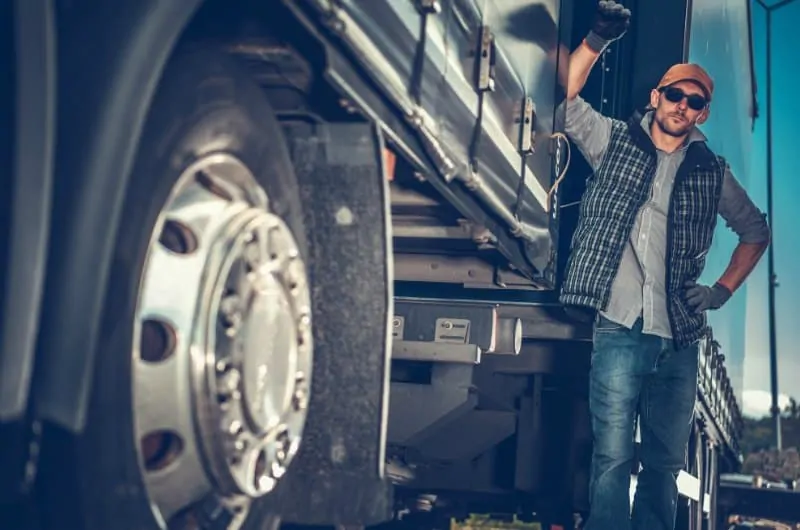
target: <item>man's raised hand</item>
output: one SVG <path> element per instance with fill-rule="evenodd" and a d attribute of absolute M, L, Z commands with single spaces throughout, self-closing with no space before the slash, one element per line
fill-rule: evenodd
<path fill-rule="evenodd" d="M 597 11 L 592 29 L 586 39 L 586 44 L 598 53 L 603 51 L 610 43 L 621 38 L 626 32 L 630 25 L 631 11 L 613 0 L 601 0 L 598 4 Z"/>

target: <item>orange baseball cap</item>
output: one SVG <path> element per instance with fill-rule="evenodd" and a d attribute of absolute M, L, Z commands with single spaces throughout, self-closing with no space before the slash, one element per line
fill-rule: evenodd
<path fill-rule="evenodd" d="M 699 85 L 704 91 L 710 102 L 713 92 L 714 86 L 713 80 L 703 68 L 696 64 L 686 63 L 680 63 L 674 65 L 668 69 L 658 84 L 657 90 L 681 81 L 691 81 Z"/>

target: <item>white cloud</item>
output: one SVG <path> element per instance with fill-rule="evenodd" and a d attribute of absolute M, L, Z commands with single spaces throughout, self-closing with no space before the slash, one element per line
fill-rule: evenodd
<path fill-rule="evenodd" d="M 744 416 L 755 418 L 759 418 L 770 415 L 771 399 L 771 392 L 762 390 L 743 390 L 743 397 L 742 412 Z M 782 411 L 789 403 L 789 396 L 782 394 L 778 394 L 778 404 Z"/>

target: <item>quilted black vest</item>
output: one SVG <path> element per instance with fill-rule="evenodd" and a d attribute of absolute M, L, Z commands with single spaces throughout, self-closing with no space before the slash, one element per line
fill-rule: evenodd
<path fill-rule="evenodd" d="M 638 212 L 649 198 L 657 164 L 656 148 L 641 125 L 642 115 L 637 112 L 628 122 L 614 121 L 609 145 L 599 168 L 588 180 L 581 204 L 578 224 L 572 240 L 572 247 L 561 288 L 560 300 L 563 304 L 605 310 L 624 249 Z M 705 142 L 693 142 L 687 149 L 686 155 L 676 174 L 668 215 L 666 279 L 669 319 L 676 349 L 689 346 L 705 334 L 707 327 L 706 314 L 695 314 L 684 300 L 684 282 L 697 280 L 703 271 L 715 229 L 726 160 L 710 151 Z"/>

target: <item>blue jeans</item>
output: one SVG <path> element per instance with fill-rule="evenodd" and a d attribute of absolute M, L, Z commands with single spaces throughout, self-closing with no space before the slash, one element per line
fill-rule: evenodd
<path fill-rule="evenodd" d="M 630 330 L 600 316 L 595 323 L 590 378 L 590 404 L 594 442 L 590 489 L 591 510 L 585 530 L 674 530 L 677 499 L 676 475 L 683 469 L 697 393 L 698 343 L 682 350 L 675 350 L 671 340 L 642 333 L 641 318 Z M 634 455 L 634 427 L 637 414 L 641 433 L 640 470 L 632 511 L 630 505 L 630 478 Z"/>

